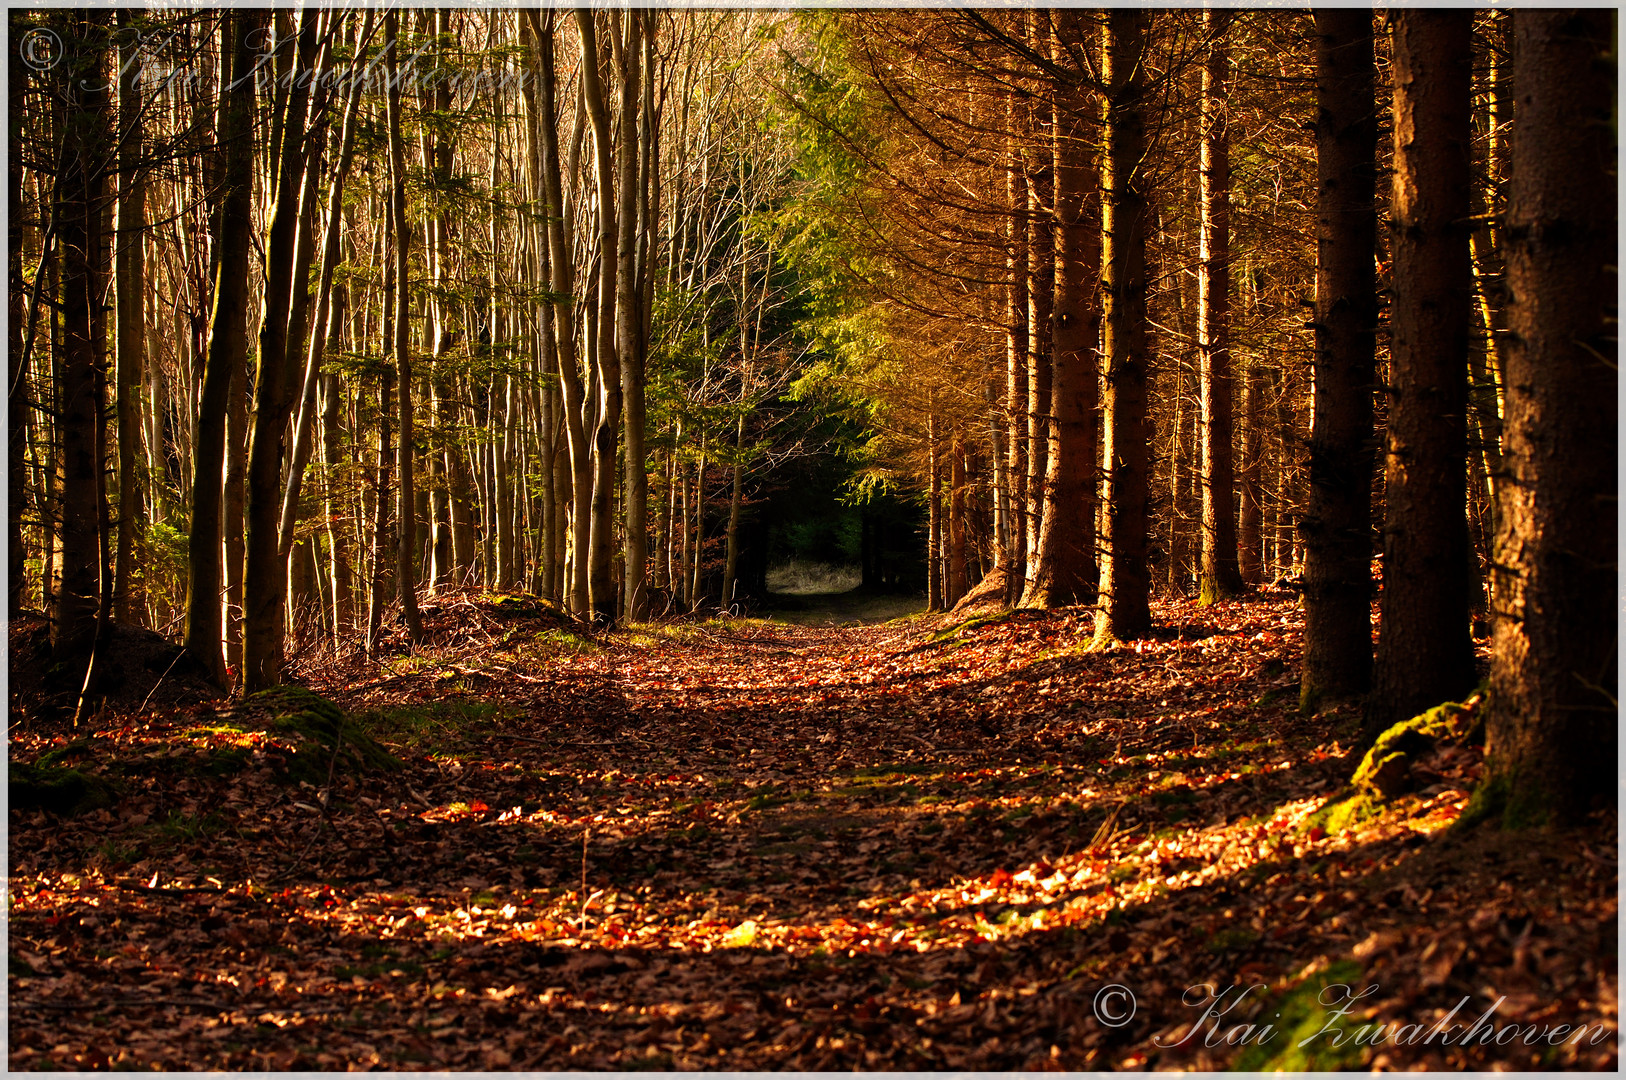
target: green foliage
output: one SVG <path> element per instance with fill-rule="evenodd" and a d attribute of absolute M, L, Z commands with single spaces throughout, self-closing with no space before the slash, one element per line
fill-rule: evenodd
<path fill-rule="evenodd" d="M 1358 990 L 1362 972 L 1359 965 L 1351 961 L 1341 961 L 1310 977 L 1275 1001 L 1267 1000 L 1261 1012 L 1275 1028 L 1275 1037 L 1266 1042 L 1248 1045 L 1232 1064 L 1235 1071 L 1272 1072 L 1336 1071 L 1359 1066 L 1363 1054 L 1349 1033 L 1335 1025 L 1331 1031 L 1321 1034 L 1331 1014 L 1338 1006 L 1338 999 L 1328 996 L 1334 1005 L 1323 1004 L 1322 997 L 1329 987 L 1337 988 L 1340 984 Z"/>

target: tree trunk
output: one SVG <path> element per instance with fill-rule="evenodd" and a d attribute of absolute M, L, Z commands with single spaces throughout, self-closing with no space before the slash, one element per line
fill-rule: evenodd
<path fill-rule="evenodd" d="M 1211 42 L 1202 74 L 1202 108 L 1199 181 L 1201 217 L 1198 286 L 1198 330 L 1201 390 L 1202 540 L 1199 598 L 1203 605 L 1235 597 L 1243 590 L 1238 564 L 1234 491 L 1232 389 L 1230 344 L 1229 135 L 1227 119 L 1229 52 L 1225 39 L 1230 23 L 1230 13 L 1207 8 L 1202 19 Z"/>
<path fill-rule="evenodd" d="M 396 76 L 399 62 L 399 15 L 393 8 L 386 13 L 385 42 L 387 90 L 386 99 L 391 191 L 389 212 L 394 241 L 394 297 L 394 307 L 393 346 L 397 387 L 397 459 L 398 485 L 396 589 L 410 643 L 415 645 L 422 639 L 422 625 L 416 601 L 417 561 L 417 501 L 414 483 L 414 445 L 412 396 L 413 374 L 409 344 L 410 291 L 408 274 L 410 235 L 407 222 L 405 156 L 401 130 L 402 114 L 400 83 Z"/>
<path fill-rule="evenodd" d="M 1264 382 L 1262 365 L 1257 362 L 1249 363 L 1242 390 L 1242 439 L 1239 478 L 1240 497 L 1238 535 L 1239 575 L 1245 584 L 1258 584 L 1263 580 L 1262 561 L 1262 449 L 1261 426 Z"/>
<path fill-rule="evenodd" d="M 62 70 L 60 90 L 65 100 L 56 214 L 62 262 L 61 289 L 62 360 L 57 393 L 61 453 L 57 464 L 61 505 L 57 536 L 58 584 L 52 601 L 50 641 L 56 662 L 81 662 L 89 656 L 96 634 L 102 582 L 101 543 L 103 461 L 100 456 L 102 419 L 100 373 L 105 357 L 98 352 L 97 313 L 102 302 L 106 272 L 100 261 L 107 171 L 105 155 L 109 144 L 107 85 L 99 66 L 108 13 L 89 11 L 75 20 L 76 39 L 86 45 Z"/>
<path fill-rule="evenodd" d="M 1096 483 L 1095 447 L 1098 431 L 1098 373 L 1094 355 L 1100 317 L 1092 296 L 1099 270 L 1099 234 L 1085 217 L 1085 202 L 1098 183 L 1089 138 L 1088 98 L 1081 85 L 1060 80 L 1055 87 L 1052 137 L 1056 223 L 1055 242 L 1055 295 L 1051 337 L 1050 414 L 1041 524 L 1030 562 L 1023 607 L 1047 608 L 1087 602 L 1094 598 Z M 1084 49 L 1083 19 L 1075 8 L 1055 10 L 1057 43 L 1068 48 L 1053 48 L 1052 57 L 1059 60 L 1072 48 Z"/>
<path fill-rule="evenodd" d="M 729 515 L 726 538 L 726 550 L 722 605 L 728 611 L 737 600 L 737 582 L 739 547 L 739 523 L 743 500 L 743 453 L 745 429 L 745 415 L 743 411 L 737 419 Z"/>
<path fill-rule="evenodd" d="M 570 218 L 562 188 L 555 102 L 556 85 L 552 14 L 544 25 L 538 13 L 528 11 L 522 15 L 535 41 L 540 68 L 539 93 L 533 121 L 538 127 L 543 160 L 541 164 L 545 204 L 548 209 L 547 233 L 551 288 L 554 295 L 552 325 L 571 468 L 571 552 L 569 562 L 569 611 L 579 619 L 590 619 L 591 603 L 587 570 L 590 536 L 588 529 L 592 481 L 591 449 L 586 438 L 583 388 L 579 372 L 574 324 L 574 262 L 566 231 Z M 545 337 L 551 324 L 544 320 Z"/>
<path fill-rule="evenodd" d="M 1145 150 L 1143 54 L 1146 16 L 1142 11 L 1118 8 L 1108 12 L 1103 35 L 1103 80 L 1109 89 L 1105 110 L 1102 253 L 1103 266 L 1104 366 L 1106 371 L 1104 460 L 1107 477 L 1107 508 L 1100 579 L 1100 599 L 1095 628 L 1095 648 L 1139 636 L 1150 628 L 1147 546 L 1148 452 L 1146 394 L 1149 367 L 1146 334 L 1145 198 L 1141 168 Z"/>
<path fill-rule="evenodd" d="M 1024 568 L 1022 582 L 1011 582 L 1010 601 L 1017 603 L 1031 578 L 1041 528 L 1051 427 L 1052 365 L 1052 322 L 1056 282 L 1053 138 L 1046 136 L 1045 127 L 1053 124 L 1049 104 L 1041 117 L 1036 103 L 1028 114 L 1031 133 L 1028 149 L 1028 235 L 1029 245 L 1028 362 L 1026 416 L 1027 467 L 1022 507 Z M 1030 34 L 1037 38 L 1036 10 L 1027 10 Z"/>
<path fill-rule="evenodd" d="M 221 27 L 221 83 L 229 88 L 221 98 L 218 134 L 223 161 L 224 194 L 219 217 L 220 233 L 215 244 L 219 252 L 209 328 L 208 346 L 193 455 L 192 520 L 189 532 L 186 649 L 215 683 L 226 686 L 228 679 L 221 648 L 221 593 L 224 444 L 233 383 L 246 364 L 248 267 L 251 238 L 254 82 L 245 76 L 254 61 L 249 41 L 258 25 L 257 15 L 232 10 Z M 240 520 L 226 526 L 240 531 Z"/>
<path fill-rule="evenodd" d="M 304 287 L 304 269 L 298 256 L 300 234 L 314 210 L 314 191 L 308 203 L 304 197 L 308 167 L 305 151 L 310 80 L 292 79 L 281 121 L 282 142 L 278 150 L 275 195 L 265 253 L 266 279 L 255 383 L 255 406 L 249 453 L 246 501 L 242 687 L 246 695 L 281 682 L 286 566 L 278 553 L 283 481 L 283 448 L 292 399 L 288 352 L 295 286 Z M 316 56 L 316 11 L 301 12 L 295 37 L 300 71 L 310 71 Z"/>
<path fill-rule="evenodd" d="M 617 329 L 621 389 L 625 408 L 625 472 L 626 570 L 625 605 L 628 617 L 639 621 L 648 615 L 647 540 L 648 477 L 645 458 L 645 378 L 643 288 L 639 259 L 639 201 L 644 179 L 641 164 L 647 165 L 642 152 L 656 133 L 639 122 L 641 100 L 640 63 L 644 33 L 654 34 L 654 20 L 636 10 L 625 15 L 626 40 L 620 47 L 622 76 L 620 104 L 621 139 L 618 156 Z M 655 71 L 643 73 L 643 78 L 654 79 Z"/>
<path fill-rule="evenodd" d="M 945 610 L 943 601 L 941 487 L 938 430 L 938 419 L 935 411 L 928 411 L 927 442 L 928 472 L 929 477 L 928 506 L 927 585 L 928 610 L 933 612 Z"/>
<path fill-rule="evenodd" d="M 1516 87 L 1519 95 L 1507 228 L 1511 334 L 1507 355 L 1505 453 L 1508 475 L 1501 487 L 1501 530 L 1497 543 L 1496 628 L 1487 717 L 1487 791 L 1502 802 L 1502 823 L 1508 827 L 1579 824 L 1594 807 L 1615 804 L 1618 743 L 1617 516 L 1618 393 L 1616 292 L 1618 275 L 1614 16 L 1609 10 L 1520 10 L 1514 13 Z"/>
<path fill-rule="evenodd" d="M 1025 569 L 1028 377 L 1030 267 L 1029 263 L 1029 217 L 1024 139 L 1026 135 L 1025 108 L 1014 89 L 1008 92 L 1007 111 L 1010 162 L 1007 174 L 1007 196 L 1011 212 L 1007 259 L 1007 359 L 1005 407 L 1006 453 L 1006 488 L 1003 493 L 1004 519 L 998 557 L 999 566 L 1005 573 L 1006 602 L 1015 601 L 1013 590 Z"/>
<path fill-rule="evenodd" d="M 969 588 L 967 562 L 967 505 L 965 447 L 963 437 L 956 431 L 950 454 L 950 481 L 948 538 L 948 562 L 944 601 L 944 607 L 951 610 L 965 594 Z"/>
<path fill-rule="evenodd" d="M 1312 711 L 1322 699 L 1350 698 L 1366 693 L 1371 681 L 1371 508 L 1374 357 L 1377 302 L 1374 261 L 1376 238 L 1376 114 L 1373 21 L 1370 9 L 1319 9 L 1315 12 L 1318 40 L 1318 245 L 1309 504 L 1300 525 L 1306 551 L 1303 589 L 1305 620 L 1300 706 Z"/>
<path fill-rule="evenodd" d="M 1368 702 L 1365 735 L 1372 739 L 1389 726 L 1446 700 L 1461 700 L 1476 684 L 1470 631 L 1469 544 L 1466 523 L 1465 411 L 1470 295 L 1470 269 L 1467 236 L 1470 201 L 1470 10 L 1402 10 L 1393 13 L 1395 167 L 1392 209 L 1393 307 L 1385 497 L 1386 509 L 1382 615 L 1372 697 Z"/>
<path fill-rule="evenodd" d="M 617 594 L 612 573 L 616 525 L 612 508 L 616 481 L 616 447 L 622 411 L 621 383 L 615 329 L 618 236 L 611 127 L 601 74 L 595 15 L 584 9 L 575 10 L 582 51 L 581 77 L 586 108 L 592 127 L 596 163 L 599 265 L 596 323 L 596 373 L 600 399 L 593 439 L 593 465 L 588 574 L 593 623 L 600 627 L 612 627 L 617 621 Z"/>
<path fill-rule="evenodd" d="M 24 334 L 25 311 L 32 315 L 38 311 L 38 303 L 25 306 L 27 295 L 23 278 L 24 244 L 30 229 L 24 218 L 25 183 L 22 155 L 14 148 L 9 157 L 8 232 L 10 243 L 8 325 L 8 526 L 9 578 L 7 607 L 8 617 L 17 617 L 27 600 L 26 566 L 27 552 L 24 545 L 23 522 L 28 499 L 27 464 L 30 422 L 30 388 L 24 344 L 33 345 L 34 331 Z M 26 85 L 25 66 L 16 62 L 8 66 L 8 92 L 14 108 L 18 108 Z M 12 10 L 9 17 L 10 41 L 21 40 L 19 12 Z M 37 301 L 45 275 L 42 249 L 40 263 L 36 266 L 33 299 Z"/>
<path fill-rule="evenodd" d="M 115 617 L 122 623 L 134 622 L 141 607 L 130 598 L 140 509 L 140 494 L 136 457 L 141 441 L 140 399 L 145 346 L 145 177 L 141 167 L 142 145 L 140 126 L 142 69 L 134 33 L 120 47 L 119 115 L 120 119 L 120 188 L 116 250 L 117 330 L 116 392 L 118 447 L 118 511 L 114 582 Z M 132 11 L 122 8 L 117 16 L 121 30 L 131 30 Z"/>

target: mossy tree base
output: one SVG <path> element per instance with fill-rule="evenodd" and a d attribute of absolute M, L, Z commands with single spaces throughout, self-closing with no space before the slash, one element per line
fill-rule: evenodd
<path fill-rule="evenodd" d="M 1364 755 L 1344 796 L 1330 801 L 1307 820 L 1306 827 L 1318 826 L 1331 834 L 1376 817 L 1389 802 L 1416 789 L 1411 767 L 1444 742 L 1469 742 L 1483 733 L 1478 708 L 1480 700 L 1477 694 L 1464 703 L 1446 702 L 1385 730 Z"/>

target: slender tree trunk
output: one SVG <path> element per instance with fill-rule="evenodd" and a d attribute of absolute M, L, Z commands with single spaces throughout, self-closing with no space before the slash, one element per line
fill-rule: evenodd
<path fill-rule="evenodd" d="M 394 449 L 391 443 L 392 391 L 395 374 L 393 367 L 386 366 L 380 375 L 377 403 L 377 454 L 374 472 L 374 490 L 372 532 L 372 557 L 366 637 L 368 655 L 376 654 L 382 628 L 382 613 L 389 600 L 390 576 L 389 494 Z M 381 296 L 381 351 L 387 356 L 394 348 L 394 312 L 392 308 L 396 262 L 391 251 L 384 252 Z"/>
<path fill-rule="evenodd" d="M 1014 590 L 1025 569 L 1025 514 L 1027 467 L 1028 351 L 1030 347 L 1029 302 L 1030 277 L 1028 196 L 1025 157 L 1025 107 L 1013 88 L 1006 97 L 1010 162 L 1007 174 L 1007 197 L 1011 212 L 1007 259 L 1007 359 L 1005 403 L 1006 459 L 1005 521 L 998 562 L 1005 572 L 1006 602 L 1015 600 Z"/>
<path fill-rule="evenodd" d="M 327 340 L 339 338 L 344 314 L 342 303 L 333 303 L 334 276 L 341 254 L 343 195 L 354 150 L 363 78 L 352 78 L 343 116 L 339 156 L 329 188 L 323 250 L 316 296 L 317 304 L 304 365 L 292 450 L 279 516 L 279 558 L 286 563 L 293 543 L 304 476 L 313 449 L 315 421 L 318 408 L 317 391 Z M 371 37 L 375 13 L 366 10 L 357 41 L 358 52 L 364 52 Z M 302 328 L 305 320 L 299 312 L 290 316 L 291 327 Z M 307 171 L 308 184 L 316 180 L 315 156 Z M 307 224 L 307 233 L 314 227 L 314 216 Z M 291 340 L 290 355 L 295 355 Z M 289 337 L 298 337 L 295 329 Z"/>
<path fill-rule="evenodd" d="M 1202 120 L 1199 175 L 1201 219 L 1198 288 L 1198 323 L 1202 416 L 1202 546 L 1199 597 L 1206 604 L 1234 597 L 1243 591 L 1237 556 L 1233 455 L 1233 424 L 1230 337 L 1229 151 L 1228 104 L 1229 49 L 1225 39 L 1230 23 L 1230 13 L 1207 8 L 1203 17 L 1210 44 L 1202 75 Z"/>
<path fill-rule="evenodd" d="M 1051 432 L 1052 358 L 1052 319 L 1056 286 L 1053 140 L 1044 130 L 1054 122 L 1047 102 L 1041 115 L 1037 102 L 1029 112 L 1028 181 L 1028 360 L 1026 418 L 1027 467 L 1022 508 L 1023 527 L 1024 583 L 1011 582 L 1010 602 L 1018 602 L 1032 576 L 1044 508 L 1044 489 Z M 1032 8 L 1026 12 L 1031 39 L 1038 37 L 1039 12 Z M 1042 50 L 1046 44 L 1035 39 L 1034 44 Z"/>
<path fill-rule="evenodd" d="M 1365 736 L 1373 739 L 1388 726 L 1443 701 L 1462 699 L 1476 684 L 1470 628 L 1469 543 L 1466 525 L 1465 411 L 1471 272 L 1468 253 L 1471 10 L 1393 12 L 1395 166 L 1392 220 L 1393 285 L 1391 375 L 1385 493 L 1386 515 L 1382 614 L 1372 696 L 1367 707 Z"/>
<path fill-rule="evenodd" d="M 131 586 L 141 503 L 136 456 L 141 440 L 140 399 L 145 346 L 145 178 L 141 169 L 142 147 L 140 125 L 142 68 L 135 36 L 128 33 L 129 41 L 121 42 L 119 94 L 120 134 L 120 188 L 116 245 L 117 337 L 116 395 L 118 447 L 118 512 L 114 583 L 115 617 L 122 623 L 135 622 L 141 606 L 131 598 Z M 129 31 L 133 13 L 123 8 L 117 16 L 121 30 Z"/>
<path fill-rule="evenodd" d="M 1506 465 L 1497 549 L 1496 624 L 1487 718 L 1487 794 L 1502 801 L 1502 823 L 1509 827 L 1577 824 L 1598 806 L 1614 806 L 1618 748 L 1618 541 L 1617 192 L 1615 16 L 1608 10 L 1519 9 L 1514 15 L 1516 85 L 1520 100 L 1509 202 L 1507 267 L 1511 317 L 1507 366 Z"/>
<path fill-rule="evenodd" d="M 596 163 L 599 248 L 596 373 L 600 391 L 598 421 L 593 438 L 593 470 L 588 577 L 594 624 L 604 627 L 613 626 L 617 619 L 617 596 L 613 576 L 615 528 L 613 501 L 616 478 L 616 445 L 622 410 L 621 380 L 615 331 L 618 235 L 611 127 L 600 67 L 595 16 L 584 8 L 575 10 L 582 51 L 581 75 L 586 108 L 592 125 Z"/>
<path fill-rule="evenodd" d="M 927 547 L 928 611 L 945 611 L 942 568 L 941 469 L 939 448 L 938 419 L 935 411 L 929 411 L 927 442 L 929 483 L 928 506 L 928 542 Z"/>
<path fill-rule="evenodd" d="M 189 531 L 186 650 L 216 683 L 227 686 L 226 666 L 221 651 L 221 593 L 224 444 L 234 382 L 246 364 L 248 263 L 251 238 L 254 83 L 245 76 L 253 62 L 250 40 L 258 26 L 258 16 L 234 10 L 223 21 L 221 32 L 221 82 L 229 89 L 222 95 L 218 125 L 225 191 L 219 215 L 220 233 L 215 245 L 219 251 L 194 454 L 191 527 Z M 226 521 L 227 530 L 240 532 L 241 518 Z"/>
<path fill-rule="evenodd" d="M 948 563 L 944 602 L 945 608 L 952 609 L 966 593 L 969 587 L 967 567 L 967 522 L 966 455 L 963 437 L 956 431 L 950 453 L 950 483 L 948 536 Z"/>
<path fill-rule="evenodd" d="M 417 561 L 417 501 L 414 483 L 414 448 L 412 395 L 413 373 L 409 344 L 410 289 L 408 276 L 410 235 L 407 222 L 405 156 L 401 130 L 402 112 L 400 84 L 396 77 L 399 63 L 399 15 L 393 8 L 386 13 L 386 102 L 391 182 L 390 217 L 394 240 L 395 272 L 393 346 L 397 382 L 398 434 L 397 460 L 398 486 L 396 588 L 410 642 L 415 645 L 422 640 L 422 625 L 416 601 Z"/>
<path fill-rule="evenodd" d="M 1103 80 L 1107 85 L 1102 234 L 1105 392 L 1105 464 L 1108 494 L 1095 639 L 1097 648 L 1143 634 L 1150 626 L 1147 544 L 1148 454 L 1146 396 L 1149 363 L 1146 335 L 1145 199 L 1141 166 L 1145 151 L 1144 78 L 1145 13 L 1121 8 L 1108 12 L 1103 39 Z"/>
<path fill-rule="evenodd" d="M 1305 633 L 1300 692 L 1302 708 L 1314 710 L 1322 699 L 1350 698 L 1367 692 L 1372 670 L 1370 610 L 1372 541 L 1370 520 L 1375 330 L 1378 319 L 1373 252 L 1376 244 L 1375 163 L 1377 133 L 1372 12 L 1368 9 L 1318 9 L 1315 14 L 1318 39 L 1317 81 L 1318 249 L 1309 505 L 1300 525 L 1306 552 L 1304 582 Z"/>
<path fill-rule="evenodd" d="M 99 455 L 102 420 L 99 371 L 106 359 L 98 352 L 96 326 L 107 271 L 100 263 L 108 139 L 108 88 L 98 67 L 106 32 L 106 12 L 89 11 L 75 20 L 74 31 L 86 46 L 63 67 L 60 89 L 65 98 L 56 216 L 61 254 L 61 368 L 57 385 L 58 419 L 62 448 L 58 463 L 58 487 L 61 499 L 57 536 L 59 577 L 51 613 L 51 646 L 57 662 L 83 662 L 89 655 L 96 635 L 102 578 L 100 565 L 103 463 Z"/>
<path fill-rule="evenodd" d="M 1263 388 L 1263 366 L 1256 361 L 1248 365 L 1243 383 L 1241 411 L 1242 435 L 1239 480 L 1240 497 L 1238 535 L 1239 574 L 1245 584 L 1259 584 L 1263 581 L 1262 558 L 1262 448 L 1261 427 Z"/>
<path fill-rule="evenodd" d="M 275 195 L 265 253 L 266 279 L 255 383 L 255 407 L 249 451 L 246 504 L 242 687 L 246 695 L 279 683 L 282 675 L 286 566 L 278 553 L 285 431 L 292 402 L 288 349 L 296 283 L 303 291 L 303 267 L 298 257 L 300 232 L 314 207 L 314 191 L 309 201 L 305 200 L 307 112 L 311 94 L 309 80 L 293 79 L 281 123 L 282 142 L 278 150 Z M 295 38 L 300 71 L 310 71 L 316 56 L 316 11 L 301 12 Z"/>
<path fill-rule="evenodd" d="M 27 477 L 30 414 L 28 366 L 24 344 L 33 345 L 34 335 L 24 333 L 25 311 L 38 311 L 37 304 L 24 306 L 28 298 L 23 277 L 25 242 L 30 230 L 24 216 L 25 185 L 22 155 L 14 150 L 9 154 L 8 233 L 10 241 L 8 327 L 8 523 L 9 581 L 7 607 L 8 617 L 20 615 L 27 598 L 26 567 L 27 554 L 22 524 L 29 492 Z M 14 62 L 8 66 L 8 93 L 14 109 L 19 108 L 26 83 L 24 65 Z M 9 15 L 9 41 L 21 40 L 19 13 L 14 9 Z M 35 268 L 36 286 L 44 282 L 43 249 L 40 264 Z"/>
<path fill-rule="evenodd" d="M 626 575 L 625 606 L 629 619 L 643 619 L 648 615 L 647 560 L 647 474 L 645 448 L 644 340 L 643 283 L 638 263 L 639 227 L 639 194 L 644 182 L 640 162 L 654 132 L 638 122 L 641 102 L 640 69 L 645 13 L 633 10 L 624 17 L 628 32 L 621 48 L 620 144 L 618 158 L 617 319 L 617 330 L 621 386 L 625 409 L 625 465 Z M 653 80 L 656 72 L 648 71 L 642 77 Z M 647 33 L 654 33 L 651 18 Z"/>
<path fill-rule="evenodd" d="M 745 416 L 743 411 L 736 422 L 735 457 L 732 469 L 732 484 L 729 515 L 726 538 L 726 553 L 722 605 L 726 611 L 737 601 L 739 541 L 739 523 L 743 500 L 743 453 L 745 429 Z"/>
<path fill-rule="evenodd" d="M 1080 85 L 1062 82 L 1054 88 L 1052 128 L 1055 209 L 1055 301 L 1052 321 L 1050 410 L 1041 524 L 1030 559 L 1028 582 L 1021 606 L 1045 608 L 1089 602 L 1094 597 L 1097 574 L 1095 555 L 1096 474 L 1095 447 L 1098 433 L 1099 379 L 1094 352 L 1100 317 L 1092 296 L 1099 272 L 1099 234 L 1085 215 L 1085 203 L 1098 182 L 1089 140 L 1088 96 Z M 1058 43 L 1069 48 L 1085 48 L 1084 20 L 1075 8 L 1054 11 Z"/>
<path fill-rule="evenodd" d="M 556 86 L 552 14 L 544 25 L 538 13 L 526 11 L 523 15 L 535 41 L 540 65 L 539 102 L 535 116 L 543 152 L 542 171 L 545 203 L 548 209 L 548 255 L 554 299 L 552 324 L 571 467 L 571 555 L 569 561 L 569 609 L 579 619 L 590 619 L 591 601 L 588 574 L 592 480 L 591 448 L 586 437 L 583 388 L 578 367 L 574 321 L 574 263 L 565 230 L 570 219 L 562 188 L 555 102 Z"/>

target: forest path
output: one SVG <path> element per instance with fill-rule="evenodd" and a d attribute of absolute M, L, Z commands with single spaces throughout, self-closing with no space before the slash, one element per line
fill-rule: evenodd
<path fill-rule="evenodd" d="M 322 778 L 293 786 L 269 765 L 222 777 L 215 768 L 245 736 L 202 709 L 100 731 L 81 759 L 124 778 L 120 806 L 61 821 L 43 813 L 11 815 L 12 1067 L 329 1068 L 983 1068 L 1225 1065 L 1234 1051 L 1152 1043 L 1193 1019 L 1179 997 L 1196 982 L 1291 984 L 1306 971 L 1378 969 L 1403 1006 L 1456 998 L 1511 970 L 1520 926 L 1550 1002 L 1599 977 L 1585 966 L 1612 937 L 1611 851 L 1500 852 L 1495 873 L 1476 877 L 1486 852 L 1430 841 L 1464 804 L 1460 778 L 1359 831 L 1319 837 L 1301 823 L 1349 770 L 1327 732 L 1354 717 L 1299 718 L 1290 701 L 1298 616 L 1286 601 L 1208 609 L 1165 604 L 1159 634 L 1135 647 L 1086 653 L 1088 612 L 1025 613 L 955 628 L 920 620 L 823 628 L 754 620 L 649 625 L 586 641 L 527 618 L 447 606 L 426 613 L 439 642 L 370 674 L 332 668 L 318 684 L 407 762 L 400 773 L 338 771 L 324 811 Z M 1521 875 L 1565 881 L 1566 921 L 1495 892 Z M 1107 982 L 1132 986 L 1141 1012 L 1122 1029 L 1092 1019 L 1093 996 Z M 12 753 L 33 759 L 50 742 L 19 738 Z M 1438 1047 L 1413 1051 L 1416 1060 L 1451 1061 Z"/>

